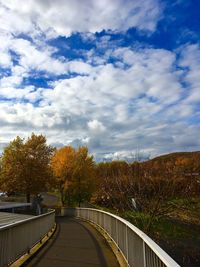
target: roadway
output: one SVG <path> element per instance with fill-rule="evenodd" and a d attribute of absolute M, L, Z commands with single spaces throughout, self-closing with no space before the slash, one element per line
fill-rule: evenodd
<path fill-rule="evenodd" d="M 61 217 L 57 219 L 57 228 L 56 232 L 53 236 L 43 248 L 38 252 L 34 258 L 30 261 L 24 266 L 33 267 L 33 266 L 40 267 L 106 267 L 120 267 L 115 256 L 107 242 L 101 234 L 92 226 L 88 223 L 75 219 L 65 217 Z"/>

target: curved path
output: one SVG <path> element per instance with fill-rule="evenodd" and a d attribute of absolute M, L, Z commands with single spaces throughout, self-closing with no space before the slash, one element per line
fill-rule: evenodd
<path fill-rule="evenodd" d="M 57 219 L 57 224 L 58 226 L 55 234 L 33 259 L 33 260 L 25 266 L 50 267 L 118 267 L 119 265 L 116 258 L 104 237 L 93 227 L 88 223 L 78 220 L 70 218 L 63 217 Z"/>

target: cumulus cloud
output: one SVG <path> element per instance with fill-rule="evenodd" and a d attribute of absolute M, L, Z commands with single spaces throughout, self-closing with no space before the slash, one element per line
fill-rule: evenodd
<path fill-rule="evenodd" d="M 0 62 L 0 66 L 4 68 L 10 67 L 12 61 L 10 56 L 9 53 L 1 51 L 0 52 L 0 60 L 1 58 Z"/>
<path fill-rule="evenodd" d="M 11 95 L 16 98 L 29 100 L 29 103 L 17 103 L 13 105 L 5 102 L 0 107 L 3 111 L 0 116 L 0 122 L 6 126 L 20 125 L 25 132 L 36 131 L 45 132 L 53 143 L 70 143 L 74 145 L 87 144 L 98 157 L 99 153 L 103 153 L 107 159 L 111 156 L 130 159 L 137 147 L 145 151 L 153 155 L 164 152 L 166 148 L 170 151 L 175 147 L 182 147 L 185 141 L 193 148 L 194 144 L 187 140 L 186 124 L 177 122 L 189 118 L 193 112 L 193 106 L 186 103 L 182 95 L 185 89 L 181 83 L 182 72 L 176 70 L 177 61 L 175 53 L 164 50 L 148 48 L 137 50 L 127 48 L 114 50 L 111 55 L 128 67 L 122 68 L 109 63 L 104 65 L 92 66 L 85 63 L 84 67 L 86 75 L 82 76 L 83 70 L 79 70 L 80 74 L 74 77 L 58 80 L 49 88 L 42 88 L 26 87 L 22 89 L 13 87 L 0 89 L 1 95 L 5 97 Z M 190 129 L 191 139 L 196 133 L 196 127 Z M 13 73 L 23 73 L 23 69 L 14 68 Z M 34 100 L 40 99 L 39 106 L 34 106 Z M 182 143 L 179 136 L 182 130 Z M 10 85 L 15 85 L 10 78 Z M 9 77 L 7 81 L 9 85 Z"/>
<path fill-rule="evenodd" d="M 142 161 L 150 159 L 151 155 L 151 153 L 148 149 L 141 151 L 140 151 L 138 149 L 131 151 L 132 150 L 123 151 L 119 151 L 112 153 L 108 153 L 104 155 L 103 160 L 106 161 L 119 160 L 123 160 L 127 162 L 140 161 Z"/>
<path fill-rule="evenodd" d="M 184 81 L 188 84 L 190 85 L 191 91 L 187 94 L 188 96 L 186 100 L 187 103 L 196 103 L 200 101 L 200 77 L 199 73 L 200 63 L 200 47 L 197 43 L 192 45 L 186 45 L 181 48 L 180 51 L 181 58 L 179 63 L 181 67 L 185 68 L 185 72 Z"/>
<path fill-rule="evenodd" d="M 145 151 L 146 149 L 154 154 L 164 151 L 165 144 L 170 152 L 176 146 L 183 146 L 184 142 L 189 144 L 188 139 L 183 131 L 182 143 L 179 138 L 181 128 L 184 125 L 176 122 L 189 117 L 193 112 L 193 107 L 182 98 L 183 88 L 181 82 L 182 72 L 178 71 L 174 67 L 177 62 L 175 53 L 164 50 L 148 48 L 138 50 L 123 48 L 114 51 L 110 54 L 122 63 L 126 68 L 117 67 L 110 63 L 103 65 L 93 66 L 83 62 L 83 69 L 78 66 L 80 74 L 74 77 L 58 80 L 49 88 L 36 88 L 29 86 L 22 89 L 13 87 L 19 83 L 8 77 L 1 79 L 3 85 L 12 85 L 12 87 L 1 87 L 0 92 L 1 96 L 7 97 L 11 96 L 18 99 L 26 99 L 30 103 L 17 103 L 13 105 L 6 102 L 1 104 L 1 110 L 0 121 L 7 126 L 15 125 L 24 128 L 26 132 L 36 129 L 46 132 L 50 138 L 54 142 L 77 144 L 87 144 L 96 155 L 102 150 L 108 159 L 111 155 L 122 158 L 130 158 L 131 153 L 122 151 L 134 151 L 138 146 Z M 13 68 L 13 75 L 23 74 L 23 67 Z M 184 55 L 183 53 L 181 64 L 193 65 L 191 61 L 183 63 Z M 40 99 L 39 106 L 34 106 L 34 100 Z M 184 79 L 189 79 L 190 69 Z M 73 61 L 70 66 L 76 65 L 78 61 Z M 194 136 L 194 129 L 191 129 L 191 136 Z M 159 116 L 163 116 L 161 125 Z M 175 124 L 171 123 L 173 117 Z M 81 75 L 87 73 L 86 77 Z"/>
<path fill-rule="evenodd" d="M 104 29 L 108 32 L 124 31 L 131 27 L 144 31 L 154 31 L 162 12 L 162 8 L 157 0 L 95 1 L 91 0 L 83 1 L 78 0 L 72 1 L 30 0 L 21 2 L 9 0 L 0 2 L 0 67 L 1 71 L 0 80 L 0 122 L 2 134 L 0 141 L 0 148 L 8 141 L 17 135 L 26 136 L 32 132 L 47 134 L 49 142 L 58 146 L 69 144 L 76 146 L 87 145 L 97 159 L 134 159 L 137 149 L 143 151 L 145 156 L 180 150 L 193 149 L 200 145 L 196 137 L 200 129 L 197 122 L 200 118 L 199 107 L 199 93 L 200 83 L 198 71 L 200 67 L 200 45 L 190 44 L 181 47 L 175 51 L 160 49 L 142 45 L 121 47 L 120 42 L 115 42 L 109 34 L 101 36 L 97 40 L 94 33 Z M 54 45 L 47 39 L 59 36 L 68 36 L 77 31 L 81 31 L 82 42 L 89 42 L 93 44 L 92 48 L 82 51 L 78 50 L 83 57 L 71 58 L 69 54 L 75 52 L 68 49 L 66 53 L 62 53 L 56 45 L 57 39 Z M 44 86 L 41 80 L 46 82 Z"/>
<path fill-rule="evenodd" d="M 88 126 L 91 131 L 99 134 L 100 133 L 104 132 L 106 128 L 105 127 L 101 122 L 95 119 L 93 120 L 88 122 Z"/>
<path fill-rule="evenodd" d="M 45 71 L 53 74 L 62 74 L 66 72 L 67 68 L 66 64 L 60 60 L 52 58 L 51 56 L 53 52 L 49 46 L 38 47 L 33 44 L 29 41 L 21 38 L 14 38 L 16 39 L 11 39 L 11 41 L 10 50 L 14 51 L 19 57 L 18 59 L 19 63 L 19 65 L 24 67 L 28 71 L 32 69 L 34 70 L 41 71 Z"/>
<path fill-rule="evenodd" d="M 60 36 L 68 36 L 73 32 L 93 32 L 105 30 L 122 31 L 129 29 L 127 28 L 135 27 L 141 30 L 154 31 L 162 12 L 162 6 L 158 0 L 124 0 L 111 0 L 107 1 L 103 0 L 99 1 L 93 0 L 87 0 L 83 1 L 79 0 L 60 0 L 56 1 L 50 0 L 32 0 L 22 1 L 18 0 L 12 1 L 13 0 L 4 1 L 0 0 L 0 10 L 1 14 L 0 19 L 0 23 L 5 31 L 11 31 L 17 34 L 22 33 L 31 33 L 32 30 L 36 35 L 39 29 L 50 37 L 62 35 Z"/>

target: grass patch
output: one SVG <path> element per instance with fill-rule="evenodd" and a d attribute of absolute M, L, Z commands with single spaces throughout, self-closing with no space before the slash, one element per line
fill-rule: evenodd
<path fill-rule="evenodd" d="M 183 224 L 172 221 L 168 219 L 163 219 L 165 218 L 155 221 L 155 222 L 152 227 L 152 233 L 153 235 L 163 239 L 167 239 L 179 240 L 186 240 L 190 238 L 196 238 L 197 233 L 196 229 L 190 228 L 187 226 Z"/>
<path fill-rule="evenodd" d="M 145 232 L 152 237 L 158 239 L 156 238 L 168 239 L 185 240 L 189 238 L 194 238 L 196 239 L 199 234 L 196 228 L 190 227 L 190 226 L 183 223 L 172 220 L 171 219 L 166 217 L 166 218 L 155 219 L 153 222 L 151 227 L 147 233 L 146 228 L 146 226 L 150 220 L 150 216 L 147 214 L 140 212 L 126 212 L 121 214 L 121 218 L 122 217 L 130 222 L 140 229 Z"/>
<path fill-rule="evenodd" d="M 183 209 L 193 212 L 197 213 L 196 212 L 200 213 L 200 197 L 192 197 L 194 198 L 176 199 L 172 200 L 170 203 L 177 209 Z"/>
<path fill-rule="evenodd" d="M 146 213 L 141 212 L 129 211 L 119 213 L 115 210 L 102 208 L 103 207 L 96 207 L 115 214 L 125 219 L 137 227 L 144 232 L 150 237 L 159 245 L 173 258 L 183 267 L 200 267 L 200 201 L 200 197 L 193 198 L 180 198 L 174 199 L 164 204 L 173 206 L 172 212 L 167 216 L 155 219 L 152 224 L 148 232 L 145 229 L 150 219 L 150 215 Z"/>

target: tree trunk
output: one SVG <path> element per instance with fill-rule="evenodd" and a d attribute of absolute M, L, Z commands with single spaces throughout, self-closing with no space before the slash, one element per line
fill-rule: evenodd
<path fill-rule="evenodd" d="M 81 204 L 81 188 L 80 184 L 81 180 L 80 182 L 80 175 L 78 181 L 78 185 L 79 195 L 78 193 L 79 197 L 78 195 L 79 203 L 78 202 L 80 208 Z"/>
<path fill-rule="evenodd" d="M 63 190 L 60 191 L 61 197 L 61 203 L 63 207 L 64 205 L 64 194 Z"/>
<path fill-rule="evenodd" d="M 30 203 L 30 193 L 26 193 L 26 199 L 27 203 Z"/>
<path fill-rule="evenodd" d="M 71 204 L 71 196 L 69 190 L 67 192 L 68 204 L 69 208 Z"/>

